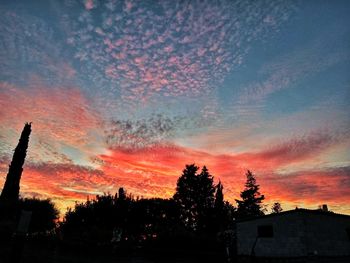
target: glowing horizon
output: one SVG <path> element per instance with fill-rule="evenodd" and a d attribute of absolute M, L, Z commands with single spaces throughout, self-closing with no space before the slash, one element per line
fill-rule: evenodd
<path fill-rule="evenodd" d="M 91 0 L 81 1 L 38 1 L 32 5 L 21 0 L 0 4 L 0 39 L 2 46 L 0 53 L 0 184 L 2 188 L 12 155 L 24 123 L 28 121 L 33 122 L 27 157 L 21 181 L 21 195 L 52 199 L 64 213 L 66 207 L 97 194 L 115 193 L 120 186 L 136 196 L 169 198 L 174 194 L 177 180 L 186 164 L 206 165 L 215 178 L 223 183 L 225 199 L 234 204 L 244 186 L 246 169 L 251 170 L 256 176 L 269 211 L 272 203 L 279 201 L 284 210 L 302 207 L 315 209 L 325 203 L 334 212 L 350 214 L 350 104 L 350 80 L 347 73 L 350 67 L 349 27 L 350 4 L 345 1 L 330 2 L 264 1 L 163 1 L 145 2 L 112 0 L 104 1 Z"/>

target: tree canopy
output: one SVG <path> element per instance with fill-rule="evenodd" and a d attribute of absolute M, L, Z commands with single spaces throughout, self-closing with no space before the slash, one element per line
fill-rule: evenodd
<path fill-rule="evenodd" d="M 257 184 L 256 179 L 254 175 L 251 171 L 248 170 L 246 174 L 247 179 L 245 184 L 245 188 L 240 194 L 241 200 L 236 200 L 238 207 L 237 214 L 238 212 L 238 217 L 244 218 L 257 216 L 264 215 L 262 204 L 262 202 L 265 198 L 263 194 L 262 196 L 259 191 L 260 186 Z"/>
<path fill-rule="evenodd" d="M 63 231 L 66 237 L 80 236 L 84 239 L 107 242 L 113 238 L 114 233 L 118 233 L 118 239 L 126 242 L 148 240 L 156 238 L 170 238 L 186 236 L 185 239 L 192 235 L 215 237 L 218 231 L 222 231 L 234 223 L 235 210 L 232 205 L 224 201 L 223 186 L 220 181 L 216 186 L 213 177 L 205 166 L 199 171 L 199 167 L 194 164 L 187 165 L 178 179 L 175 193 L 172 199 L 162 199 L 158 198 L 144 199 L 134 198 L 122 188 L 113 196 L 109 194 L 100 196 L 82 203 L 78 203 L 66 213 L 63 225 Z"/>
<path fill-rule="evenodd" d="M 22 210 L 31 211 L 32 213 L 29 228 L 29 232 L 33 233 L 44 232 L 53 230 L 56 226 L 56 222 L 59 217 L 59 212 L 52 201 L 49 199 L 27 198 L 24 198 L 19 200 L 19 211 Z"/>
<path fill-rule="evenodd" d="M 178 178 L 177 182 L 176 191 L 173 198 L 178 206 L 180 214 L 180 219 L 187 228 L 193 229 L 197 229 L 198 219 L 198 205 L 197 201 L 198 187 L 198 179 L 197 172 L 199 167 L 194 164 L 186 165 L 185 169 L 183 170 L 182 175 Z"/>
<path fill-rule="evenodd" d="M 271 213 L 279 213 L 283 211 L 281 204 L 279 202 L 275 202 L 272 206 L 271 209 Z"/>
<path fill-rule="evenodd" d="M 207 232 L 213 229 L 214 220 L 216 220 L 214 213 L 216 187 L 214 184 L 214 179 L 205 165 L 203 166 L 200 173 L 198 173 L 199 167 L 194 164 L 186 165 L 186 166 L 177 182 L 176 192 L 174 195 L 174 199 L 179 208 L 179 214 L 181 222 L 189 229 L 196 231 L 202 231 Z"/>

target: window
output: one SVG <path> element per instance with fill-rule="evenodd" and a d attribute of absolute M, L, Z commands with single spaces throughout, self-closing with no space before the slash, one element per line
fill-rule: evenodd
<path fill-rule="evenodd" d="M 261 225 L 257 227 L 257 229 L 258 237 L 262 237 L 267 238 L 273 237 L 273 226 L 271 225 Z"/>

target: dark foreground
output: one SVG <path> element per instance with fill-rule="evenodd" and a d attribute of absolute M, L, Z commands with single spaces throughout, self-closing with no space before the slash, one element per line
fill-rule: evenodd
<path fill-rule="evenodd" d="M 14 242 L 5 243 L 1 244 L 0 255 L 0 263 L 7 263 L 21 262 L 26 263 L 36 262 L 59 263 L 76 263 L 119 262 L 123 263 L 130 262 L 140 263 L 177 262 L 181 263 L 194 262 L 227 262 L 224 251 L 220 251 L 220 249 L 203 249 L 179 248 L 163 247 L 159 244 L 150 244 L 135 246 L 127 246 L 113 247 L 107 244 L 97 246 L 95 245 L 80 245 L 75 243 L 63 242 L 59 242 L 52 240 L 43 240 L 26 240 L 23 246 L 14 244 Z"/>
<path fill-rule="evenodd" d="M 185 247 L 180 248 L 175 246 L 171 247 L 165 246 L 156 242 L 137 246 L 126 245 L 117 247 L 113 247 L 108 244 L 92 245 L 67 242 L 57 242 L 57 240 L 37 238 L 37 239 L 26 240 L 23 247 L 17 246 L 12 241 L 8 242 L 1 242 L 0 253 L 0 263 L 35 263 L 39 262 L 52 263 L 113 263 L 158 263 L 162 262 L 177 263 L 186 263 L 209 262 L 213 263 L 228 262 L 225 251 L 218 247 L 205 248 L 201 249 L 195 244 Z M 262 258 L 240 257 L 232 257 L 230 262 L 251 263 L 315 263 L 319 262 L 324 263 L 343 263 L 350 262 L 350 258 L 321 258 L 317 257 L 299 258 Z"/>

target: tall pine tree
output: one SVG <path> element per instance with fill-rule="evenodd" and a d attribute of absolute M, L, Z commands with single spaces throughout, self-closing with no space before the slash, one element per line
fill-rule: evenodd
<path fill-rule="evenodd" d="M 198 179 L 196 174 L 199 168 L 194 164 L 186 165 L 186 166 L 182 173 L 181 177 L 179 177 L 177 183 L 176 192 L 174 195 L 174 200 L 179 207 L 180 219 L 184 224 L 187 228 L 195 230 L 197 227 L 198 213 L 196 197 L 197 193 Z"/>
<path fill-rule="evenodd" d="M 176 192 L 174 196 L 174 200 L 179 207 L 180 217 L 181 220 L 186 227 L 192 230 L 199 231 L 206 231 L 210 224 L 212 211 L 214 206 L 214 201 L 215 187 L 213 184 L 213 177 L 205 166 L 202 168 L 201 173 L 197 174 L 199 168 L 193 164 L 187 165 L 177 182 Z"/>
<path fill-rule="evenodd" d="M 212 220 L 212 216 L 215 198 L 215 187 L 213 183 L 213 176 L 209 172 L 205 165 L 202 167 L 201 173 L 197 176 L 198 180 L 198 187 L 196 196 L 198 215 L 198 230 L 207 231 L 210 226 Z"/>
<path fill-rule="evenodd" d="M 254 176 L 252 172 L 248 170 L 246 174 L 247 180 L 245 184 L 245 188 L 240 194 L 240 198 L 241 196 L 242 200 L 236 200 L 238 207 L 237 214 L 238 212 L 238 217 L 243 218 L 255 217 L 256 216 L 264 215 L 263 211 L 262 210 L 262 202 L 265 198 L 263 194 L 262 196 L 259 191 L 259 186 L 256 182 L 255 176 Z"/>

